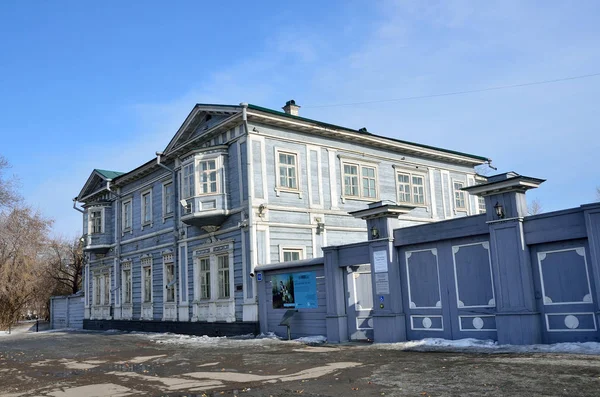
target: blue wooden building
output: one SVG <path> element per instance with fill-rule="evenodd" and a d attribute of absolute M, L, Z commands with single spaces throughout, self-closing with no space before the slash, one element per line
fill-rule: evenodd
<path fill-rule="evenodd" d="M 85 328 L 111 328 L 154 331 L 168 331 L 224 335 L 257 330 L 259 318 L 257 280 L 253 277 L 256 266 L 323 257 L 323 247 L 362 242 L 370 235 L 365 218 L 349 215 L 364 208 L 371 202 L 389 202 L 403 216 L 394 218 L 390 227 L 395 228 L 427 224 L 452 218 L 475 215 L 485 211 L 485 202 L 462 189 L 479 183 L 473 167 L 489 162 L 487 158 L 376 135 L 363 128 L 356 130 L 299 117 L 295 101 L 288 101 L 281 112 L 244 103 L 237 105 L 197 104 L 192 110 L 168 145 L 134 170 L 123 172 L 94 169 L 73 204 L 83 214 L 83 231 L 87 258 L 85 270 Z M 398 133 L 391 130 L 382 133 L 390 135 Z"/>

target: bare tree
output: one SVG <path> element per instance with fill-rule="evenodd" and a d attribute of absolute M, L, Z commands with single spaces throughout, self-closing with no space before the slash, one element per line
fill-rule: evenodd
<path fill-rule="evenodd" d="M 600 201 L 600 186 L 597 186 L 596 189 L 596 201 Z"/>
<path fill-rule="evenodd" d="M 0 210 L 11 206 L 17 203 L 19 199 L 19 196 L 16 191 L 16 185 L 17 183 L 16 178 L 13 177 L 9 179 L 5 176 L 5 172 L 10 166 L 7 160 L 0 154 Z"/>
<path fill-rule="evenodd" d="M 46 238 L 51 222 L 39 213 L 27 207 L 14 207 L 0 214 L 0 327 L 8 327 L 16 322 L 27 308 L 36 308 L 36 302 L 47 300 L 50 295 L 52 286 L 48 283 L 44 273 L 40 255 L 46 243 Z"/>
<path fill-rule="evenodd" d="M 543 208 L 539 199 L 537 198 L 530 202 L 528 206 L 528 215 L 534 215 L 539 214 L 543 212 Z"/>
<path fill-rule="evenodd" d="M 55 295 L 75 294 L 79 291 L 82 285 L 82 273 L 84 265 L 84 257 L 82 244 L 79 239 L 70 240 L 57 238 L 50 241 L 48 248 L 47 266 L 46 270 L 49 278 L 55 282 L 55 287 L 53 293 Z"/>

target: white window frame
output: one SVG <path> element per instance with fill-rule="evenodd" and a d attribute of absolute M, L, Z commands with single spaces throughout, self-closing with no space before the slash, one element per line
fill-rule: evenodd
<path fill-rule="evenodd" d="M 133 232 L 133 202 L 132 197 L 122 201 L 121 210 L 121 215 L 122 231 L 123 233 L 128 232 Z M 128 204 L 129 208 L 129 212 L 126 217 L 126 213 L 125 209 Z"/>
<path fill-rule="evenodd" d="M 195 161 L 193 160 L 181 165 L 181 199 L 188 199 L 192 198 L 196 196 L 196 168 Z M 191 166 L 191 173 L 187 173 L 187 172 Z"/>
<path fill-rule="evenodd" d="M 121 264 L 121 290 L 122 295 L 121 297 L 122 301 L 122 305 L 126 306 L 127 305 L 132 305 L 133 301 L 132 276 L 132 269 L 131 262 L 129 261 Z M 127 283 L 127 277 L 125 277 L 126 272 L 130 273 L 129 274 L 129 279 Z M 129 292 L 129 301 L 127 298 L 127 292 Z"/>
<path fill-rule="evenodd" d="M 279 191 L 284 191 L 288 192 L 299 193 L 301 184 L 300 177 L 300 161 L 299 163 L 300 156 L 298 152 L 291 150 L 276 148 L 275 151 L 275 167 L 276 183 L 275 183 L 277 195 L 279 195 Z M 282 177 L 280 168 L 282 165 L 288 168 L 291 168 L 289 164 L 281 164 L 279 160 L 281 154 L 289 156 L 293 156 L 295 160 L 295 174 L 294 176 L 296 184 L 296 187 L 285 186 L 281 184 L 281 177 Z M 289 180 L 288 176 L 286 174 L 286 180 Z"/>
<path fill-rule="evenodd" d="M 143 191 L 140 195 L 140 204 L 141 208 L 140 212 L 141 216 L 140 221 L 141 219 L 141 229 L 142 231 L 146 225 L 152 227 L 153 223 L 153 210 L 152 212 L 153 205 L 152 188 Z M 145 198 L 148 197 L 149 203 L 148 208 L 146 208 L 145 203 Z"/>
<path fill-rule="evenodd" d="M 93 207 L 88 209 L 88 234 L 92 235 L 105 233 L 105 208 L 103 207 Z M 94 219 L 97 219 L 92 217 L 92 213 L 94 213 L 95 212 L 100 212 L 100 231 L 95 233 L 94 228 Z"/>
<path fill-rule="evenodd" d="M 163 259 L 163 273 L 164 297 L 164 303 L 176 303 L 177 299 L 177 290 L 176 286 L 177 282 L 176 268 L 175 263 L 171 255 L 169 260 Z M 171 275 L 172 279 L 170 281 L 167 269 L 172 268 Z M 170 294 L 172 294 L 172 299 L 168 299 Z"/>
<path fill-rule="evenodd" d="M 478 208 L 478 212 L 481 214 L 486 213 L 485 197 L 479 196 L 477 198 Z"/>
<path fill-rule="evenodd" d="M 212 285 L 211 280 L 212 274 L 211 263 L 211 259 L 208 255 L 203 257 L 197 257 L 197 267 L 196 272 L 197 276 L 196 281 L 198 287 L 197 300 L 211 300 Z M 209 265 L 207 270 L 203 270 L 202 265 L 203 262 Z M 203 286 L 206 286 L 206 294 L 203 294 Z"/>
<path fill-rule="evenodd" d="M 200 303 L 205 304 L 209 302 L 220 301 L 224 301 L 233 302 L 235 292 L 233 243 L 224 243 L 220 242 L 210 247 L 204 248 L 195 252 L 194 253 L 194 303 Z M 228 281 L 227 283 L 229 287 L 228 296 L 224 296 L 221 292 L 221 286 L 219 282 L 219 257 L 227 256 L 228 266 Z M 201 271 L 200 262 L 203 260 L 208 260 L 210 271 L 209 275 L 210 283 L 209 298 L 202 297 L 200 283 Z"/>
<path fill-rule="evenodd" d="M 397 168 L 395 172 L 396 200 L 398 204 L 408 204 L 420 207 L 428 207 L 427 183 L 428 184 L 427 174 L 420 172 L 416 172 L 409 170 L 401 169 Z M 409 177 L 408 188 L 409 186 L 410 201 L 401 200 L 400 195 L 400 183 L 398 180 L 398 175 L 405 175 Z M 423 202 L 415 202 L 415 186 L 422 186 L 423 190 Z M 415 185 L 413 181 L 413 177 L 422 178 L 424 184 L 420 185 Z"/>
<path fill-rule="evenodd" d="M 110 305 L 111 301 L 111 281 L 110 274 L 108 273 L 104 273 L 102 279 L 103 281 L 102 290 L 101 305 Z"/>
<path fill-rule="evenodd" d="M 280 262 L 284 262 L 285 253 L 298 253 L 299 255 L 299 259 L 297 260 L 302 260 L 306 258 L 306 249 L 305 247 L 295 246 L 280 246 L 279 249 L 279 260 Z"/>
<path fill-rule="evenodd" d="M 103 276 L 102 274 L 97 274 L 95 275 L 94 276 L 94 288 L 93 305 L 96 306 L 101 304 L 102 294 Z"/>
<path fill-rule="evenodd" d="M 455 211 L 467 212 L 468 201 L 466 192 L 459 189 L 466 187 L 466 182 L 461 180 L 456 179 L 452 179 L 453 197 L 453 204 Z M 461 200 L 462 195 L 462 201 L 464 205 L 463 206 L 459 206 L 458 202 Z M 459 188 L 455 187 L 458 183 L 462 186 Z"/>
<path fill-rule="evenodd" d="M 231 299 L 233 295 L 231 279 L 232 265 L 230 262 L 230 253 L 223 253 L 215 256 L 216 267 L 217 285 L 217 298 L 221 300 L 226 299 Z M 222 258 L 226 258 L 227 262 L 227 268 L 221 268 L 219 261 Z M 223 277 L 220 275 L 226 271 L 226 277 Z"/>
<path fill-rule="evenodd" d="M 198 175 L 198 182 L 196 191 L 199 196 L 214 195 L 220 193 L 220 169 L 222 168 L 218 157 L 205 158 L 199 158 L 196 163 L 196 171 Z M 203 163 L 207 164 L 214 163 L 214 169 L 210 169 L 208 168 L 205 170 L 202 169 Z M 214 182 L 209 180 L 205 181 L 203 180 L 204 176 L 209 176 L 214 173 L 215 178 Z M 213 192 L 210 188 L 210 185 L 214 183 L 215 185 L 215 189 Z M 205 185 L 209 186 L 209 188 L 206 192 L 204 189 Z"/>
<path fill-rule="evenodd" d="M 142 304 L 148 304 L 153 302 L 153 275 L 152 262 L 153 262 L 151 257 L 145 257 L 147 258 L 142 258 L 140 267 L 141 271 L 141 300 Z M 149 293 L 150 299 L 146 301 L 146 280 L 149 279 L 150 285 L 150 289 Z M 146 269 L 150 269 L 149 276 L 146 275 Z"/>
<path fill-rule="evenodd" d="M 173 181 L 163 183 L 162 189 L 162 202 L 163 218 L 163 222 L 168 218 L 174 216 L 174 211 L 173 202 L 175 193 L 174 190 L 174 186 Z M 171 198 L 167 194 L 167 189 L 169 186 L 171 189 Z M 168 210 L 170 206 L 170 211 Z"/>
<path fill-rule="evenodd" d="M 355 200 L 378 201 L 380 196 L 378 174 L 378 165 L 373 163 L 360 161 L 352 159 L 341 158 L 340 167 L 342 195 L 342 200 L 349 199 Z M 356 176 L 358 185 L 358 195 L 346 194 L 346 178 L 345 165 L 358 167 Z M 369 168 L 374 170 L 375 196 L 364 196 L 363 172 L 363 168 Z"/>

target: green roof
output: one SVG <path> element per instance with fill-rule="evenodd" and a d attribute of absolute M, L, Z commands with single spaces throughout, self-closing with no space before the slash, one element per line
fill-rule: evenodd
<path fill-rule="evenodd" d="M 456 155 L 465 156 L 485 162 L 490 161 L 489 158 L 471 154 L 446 149 L 422 144 L 401 140 L 384 136 L 373 134 L 368 132 L 360 131 L 332 124 L 322 122 L 315 120 L 293 115 L 286 113 L 263 107 L 250 104 L 247 107 L 254 110 L 261 111 L 288 118 L 317 124 L 329 128 L 340 129 L 364 135 L 391 140 L 396 142 L 420 147 L 444 152 Z"/>
<path fill-rule="evenodd" d="M 124 174 L 124 172 L 112 171 L 107 170 L 95 169 L 94 171 L 98 173 L 107 179 L 113 179 L 119 176 Z"/>

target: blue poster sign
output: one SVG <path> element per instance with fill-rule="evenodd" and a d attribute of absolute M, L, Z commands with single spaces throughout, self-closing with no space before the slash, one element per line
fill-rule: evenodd
<path fill-rule="evenodd" d="M 316 272 L 310 272 L 293 273 L 274 275 L 271 277 L 272 285 L 273 309 L 282 308 L 309 309 L 318 307 L 317 299 L 316 276 Z"/>

